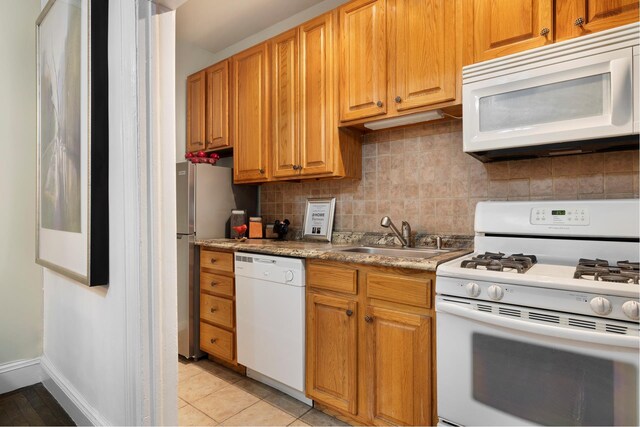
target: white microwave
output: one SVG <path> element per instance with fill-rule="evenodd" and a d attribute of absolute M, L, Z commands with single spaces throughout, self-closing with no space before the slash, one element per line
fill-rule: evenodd
<path fill-rule="evenodd" d="M 638 147 L 638 135 L 640 128 L 639 85 L 640 23 L 625 26 L 464 67 L 463 72 L 463 150 L 483 161 L 569 154 Z"/>

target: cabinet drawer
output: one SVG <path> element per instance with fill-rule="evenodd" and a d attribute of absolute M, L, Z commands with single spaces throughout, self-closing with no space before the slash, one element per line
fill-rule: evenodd
<path fill-rule="evenodd" d="M 312 287 L 322 289 L 352 294 L 357 294 L 357 281 L 358 273 L 357 269 L 349 268 L 339 264 L 312 263 L 308 265 L 307 274 L 307 284 Z"/>
<path fill-rule="evenodd" d="M 234 324 L 234 309 L 232 300 L 227 299 L 205 294 L 200 294 L 200 315 L 201 319 L 206 320 L 224 327 L 233 328 Z"/>
<path fill-rule="evenodd" d="M 431 304 L 432 280 L 428 278 L 411 278 L 402 276 L 386 274 L 370 273 L 366 276 L 367 290 L 367 297 L 405 304 L 419 307 L 430 308 Z"/>
<path fill-rule="evenodd" d="M 235 337 L 234 333 L 222 329 L 200 321 L 200 349 L 212 355 L 226 359 L 230 361 L 234 361 L 234 345 Z"/>
<path fill-rule="evenodd" d="M 232 297 L 234 296 L 234 279 L 231 277 L 214 274 L 206 272 L 200 272 L 200 291 L 209 292 L 225 296 Z"/>
<path fill-rule="evenodd" d="M 205 268 L 227 272 L 233 273 L 233 253 L 221 252 L 214 251 L 203 249 L 200 254 L 200 264 L 201 268 Z"/>

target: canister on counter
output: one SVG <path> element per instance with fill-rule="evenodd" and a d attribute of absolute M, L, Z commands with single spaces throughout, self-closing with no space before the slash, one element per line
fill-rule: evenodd
<path fill-rule="evenodd" d="M 249 217 L 249 239 L 259 238 L 263 238 L 263 228 L 262 217 Z"/>
<path fill-rule="evenodd" d="M 235 209 L 231 211 L 230 224 L 230 238 L 236 238 L 240 237 L 237 231 L 232 227 L 235 227 L 247 224 L 247 210 Z"/>

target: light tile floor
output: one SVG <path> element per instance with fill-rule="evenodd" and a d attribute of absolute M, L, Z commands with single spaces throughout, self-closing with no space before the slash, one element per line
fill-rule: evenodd
<path fill-rule="evenodd" d="M 240 426 L 347 426 L 348 424 L 325 414 L 273 388 L 238 374 L 222 366 L 205 359 L 195 362 L 179 357 L 178 412 L 180 426 L 215 426 L 219 425 Z"/>

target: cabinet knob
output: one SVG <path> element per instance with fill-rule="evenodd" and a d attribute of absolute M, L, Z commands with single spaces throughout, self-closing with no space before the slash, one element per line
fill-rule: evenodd
<path fill-rule="evenodd" d="M 353 315 L 353 311 L 349 309 L 347 310 L 346 311 L 346 315 L 350 317 L 351 316 Z"/>
<path fill-rule="evenodd" d="M 212 264 L 216 262 L 216 259 L 215 258 L 211 258 L 210 260 L 210 264 L 211 262 Z"/>
<path fill-rule="evenodd" d="M 397 103 L 401 103 L 402 99 L 400 96 L 396 96 L 395 98 L 395 102 Z"/>
<path fill-rule="evenodd" d="M 217 308 L 212 308 L 210 309 L 211 313 L 215 313 L 217 310 Z"/>
<path fill-rule="evenodd" d="M 383 106 L 383 102 L 379 100 L 380 101 L 377 101 L 376 105 L 378 106 L 376 107 L 381 107 Z"/>
<path fill-rule="evenodd" d="M 265 172 L 265 170 L 261 168 L 260 170 L 259 168 L 259 173 L 262 174 L 266 173 Z"/>
<path fill-rule="evenodd" d="M 550 33 L 550 29 L 546 27 L 545 27 L 540 31 L 540 35 L 542 36 L 546 36 Z"/>
<path fill-rule="evenodd" d="M 373 321 L 373 317 L 368 315 L 367 314 L 364 318 L 364 320 L 368 323 L 372 323 Z"/>
<path fill-rule="evenodd" d="M 302 168 L 302 166 L 300 165 L 293 165 L 293 170 L 301 170 Z"/>
<path fill-rule="evenodd" d="M 210 286 L 214 287 L 218 285 L 218 282 L 212 281 L 210 282 Z"/>
<path fill-rule="evenodd" d="M 583 17 L 580 17 L 576 19 L 574 23 L 575 26 L 582 26 L 584 23 L 585 22 Z"/>
<path fill-rule="evenodd" d="M 213 344 L 217 341 L 217 338 L 212 338 L 211 340 L 210 338 L 210 343 Z"/>

